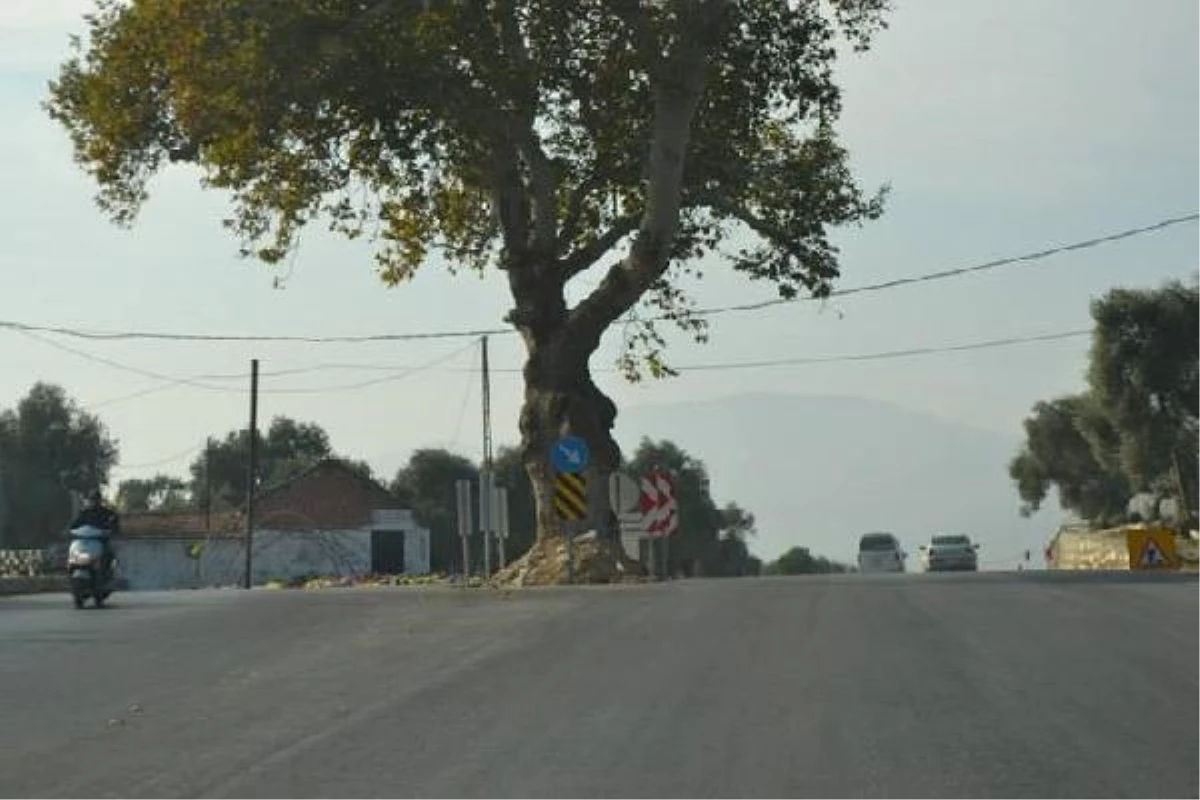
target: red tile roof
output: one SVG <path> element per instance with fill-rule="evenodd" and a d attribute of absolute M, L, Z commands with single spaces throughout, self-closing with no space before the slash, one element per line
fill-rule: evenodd
<path fill-rule="evenodd" d="M 255 505 L 255 529 L 280 530 L 332 530 L 358 528 L 369 525 L 373 510 L 404 510 L 406 506 L 379 483 L 358 473 L 339 459 L 326 459 L 282 482 L 260 492 Z M 122 537 L 169 538 L 236 537 L 243 534 L 245 525 L 244 512 L 212 513 L 207 526 L 204 513 L 167 513 L 157 512 L 123 515 L 121 522 Z"/>

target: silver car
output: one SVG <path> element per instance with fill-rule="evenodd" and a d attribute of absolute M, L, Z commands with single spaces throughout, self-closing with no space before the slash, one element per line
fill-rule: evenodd
<path fill-rule="evenodd" d="M 860 540 L 858 559 L 858 565 L 860 573 L 874 573 L 878 572 L 897 573 L 905 573 L 905 560 L 907 556 L 898 540 L 893 534 L 885 532 L 863 534 Z"/>
<path fill-rule="evenodd" d="M 926 572 L 951 571 L 978 571 L 978 545 L 971 542 L 970 537 L 963 535 L 937 535 L 932 537 L 930 544 L 921 546 L 921 559 Z"/>

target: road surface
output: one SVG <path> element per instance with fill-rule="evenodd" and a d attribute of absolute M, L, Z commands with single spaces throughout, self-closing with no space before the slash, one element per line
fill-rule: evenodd
<path fill-rule="evenodd" d="M 75 612 L 66 596 L 0 598 L 0 795 L 27 797 L 404 797 L 906 797 L 1197 797 L 1198 597 L 1195 579 L 1026 573 L 1019 574 L 854 576 L 697 581 L 628 588 L 603 587 L 516 592 L 391 589 L 124 594 L 108 610 Z"/>

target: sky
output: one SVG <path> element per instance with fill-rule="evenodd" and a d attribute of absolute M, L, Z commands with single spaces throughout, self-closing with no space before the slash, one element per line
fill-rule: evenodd
<path fill-rule="evenodd" d="M 839 232 L 843 289 L 1020 255 L 1195 213 L 1198 205 L 1198 5 L 1189 0 L 898 0 L 886 29 L 867 54 L 849 56 L 838 66 L 846 103 L 840 131 L 864 187 L 892 187 L 883 219 Z M 82 0 L 2 0 L 0 12 L 0 167 L 7 189 L 0 197 L 0 320 L 97 329 L 246 334 L 357 335 L 502 327 L 509 300 L 499 276 L 453 276 L 431 262 L 408 284 L 387 290 L 375 274 L 368 243 L 348 243 L 314 228 L 282 272 L 242 259 L 220 223 L 230 208 L 226 196 L 198 188 L 195 173 L 172 169 L 154 180 L 151 200 L 131 230 L 114 227 L 93 205 L 94 187 L 73 163 L 66 137 L 41 109 L 47 86 L 91 4 Z M 610 372 L 617 339 L 611 335 L 593 361 L 602 388 L 624 409 L 765 393 L 871 398 L 1013 437 L 1033 402 L 1083 388 L 1086 338 L 888 360 L 688 372 L 686 365 L 865 354 L 1088 329 L 1088 302 L 1115 286 L 1150 286 L 1197 274 L 1197 227 L 1193 222 L 1109 245 L 959 278 L 714 318 L 708 345 L 672 335 L 671 358 L 684 372 L 676 379 L 629 385 Z M 481 425 L 477 345 L 464 340 L 346 345 L 82 341 L 0 330 L 0 406 L 14 405 L 37 379 L 60 383 L 83 407 L 100 415 L 120 443 L 121 461 L 114 479 L 185 470 L 206 437 L 246 425 L 248 361 L 259 358 L 264 373 L 332 364 L 340 368 L 263 378 L 260 418 L 283 414 L 322 423 L 337 449 L 390 477 L 416 447 L 446 447 L 478 457 Z M 499 443 L 516 441 L 521 349 L 515 336 L 491 339 L 493 422 Z M 713 261 L 704 280 L 687 287 L 701 306 L 772 298 L 770 287 L 748 283 Z M 624 429 L 618 417 L 616 436 L 625 447 L 656 431 Z M 176 378 L 212 374 L 201 386 L 170 384 L 143 373 Z M 573 297 L 595 282 L 585 274 Z M 696 453 L 719 465 L 722 453 Z"/>

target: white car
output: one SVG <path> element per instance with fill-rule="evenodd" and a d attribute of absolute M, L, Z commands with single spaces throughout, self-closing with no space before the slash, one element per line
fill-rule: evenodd
<path fill-rule="evenodd" d="M 937 535 L 932 537 L 930 544 L 921 546 L 921 559 L 925 572 L 952 571 L 978 571 L 978 545 L 972 543 L 969 537 L 964 535 Z"/>
<path fill-rule="evenodd" d="M 893 534 L 884 532 L 864 534 L 860 540 L 858 558 L 858 568 L 861 573 L 905 573 L 905 560 L 908 556 L 903 550 L 899 541 Z"/>

